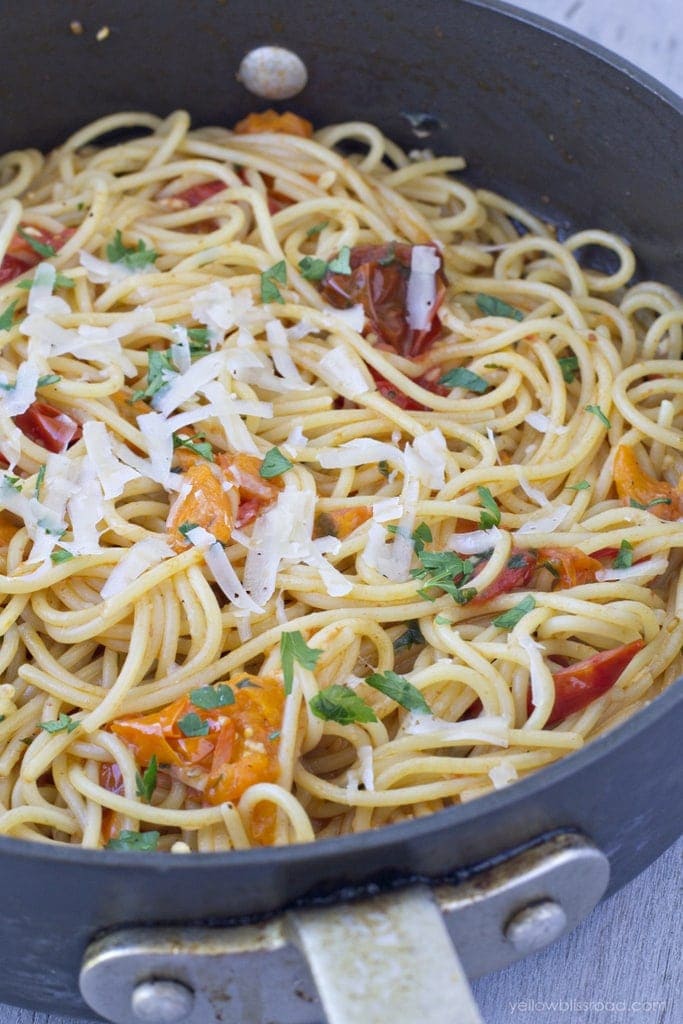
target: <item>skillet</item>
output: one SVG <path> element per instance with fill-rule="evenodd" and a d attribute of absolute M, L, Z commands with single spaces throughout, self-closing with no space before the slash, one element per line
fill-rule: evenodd
<path fill-rule="evenodd" d="M 383 895 L 377 912 L 400 930 L 406 920 L 414 922 L 414 940 L 439 937 L 433 901 L 417 883 L 428 883 L 451 912 L 448 926 L 470 975 L 500 966 L 566 930 L 602 896 L 626 883 L 672 842 L 680 830 L 678 796 L 683 680 L 611 734 L 506 790 L 415 822 L 308 846 L 204 856 L 106 854 L 0 839 L 0 905 L 3 909 L 3 959 L 0 1000 L 65 1014 L 91 1016 L 77 981 L 86 954 L 82 985 L 89 1002 L 113 1020 L 316 1021 L 321 1013 L 299 949 L 307 950 L 330 1021 L 372 1020 L 368 1010 L 351 1012 L 326 994 L 325 970 L 310 943 L 336 950 L 336 924 L 367 912 L 373 893 L 392 890 L 397 918 Z M 271 42 L 297 52 L 308 68 L 309 86 L 287 105 L 319 125 L 363 116 L 407 148 L 427 145 L 439 152 L 462 152 L 468 160 L 467 180 L 500 189 L 557 225 L 559 232 L 595 225 L 627 237 L 640 259 L 639 273 L 680 287 L 683 280 L 683 170 L 680 159 L 683 104 L 663 87 L 617 58 L 554 26 L 498 3 L 474 1 L 331 4 L 197 0 L 175 5 L 149 0 L 144 5 L 80 0 L 65 10 L 45 0 L 16 7 L 4 28 L 1 148 L 50 147 L 93 118 L 122 109 L 148 109 L 160 115 L 187 106 L 197 124 L 231 124 L 263 103 L 234 78 L 241 60 L 252 47 Z M 154 979 L 180 980 L 188 990 L 206 985 L 184 1018 L 154 1016 L 164 1001 L 152 991 L 147 1018 L 129 1009 L 132 989 Z M 565 921 L 548 905 L 526 933 L 509 928 L 524 911 L 544 904 L 561 906 Z M 449 972 L 447 949 L 432 981 L 423 965 L 422 982 L 428 988 Z M 286 909 L 329 904 L 335 912 L 296 909 L 288 918 L 276 916 Z M 418 1011 L 425 1022 L 453 1020 L 428 1009 Z M 242 950 L 232 968 L 225 950 L 231 942 Z M 273 921 L 245 931 L 237 922 Z M 72 34 L 71 20 L 81 20 L 83 35 Z M 106 25 L 110 33 L 99 42 L 94 34 Z M 395 1019 L 415 1021 L 417 1009 Z M 268 967 L 255 967 L 257 951 Z M 415 138 L 415 123 L 428 137 Z"/>

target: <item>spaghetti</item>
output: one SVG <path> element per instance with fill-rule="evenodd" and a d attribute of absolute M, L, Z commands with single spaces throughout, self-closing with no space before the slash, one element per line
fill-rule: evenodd
<path fill-rule="evenodd" d="M 297 115 L 254 114 L 235 127 L 192 130 L 186 112 L 166 118 L 126 112 L 86 126 L 46 158 L 31 149 L 0 158 L 0 449 L 4 469 L 0 479 L 0 835 L 90 847 L 214 851 L 335 836 L 424 815 L 503 787 L 573 751 L 646 705 L 683 670 L 683 306 L 673 290 L 657 282 L 631 283 L 635 258 L 621 238 L 591 229 L 558 241 L 553 229 L 513 202 L 458 181 L 462 158 L 403 152 L 369 124 L 348 122 L 315 132 Z M 582 265 L 585 246 L 601 247 L 616 269 L 600 273 Z M 129 140 L 104 144 L 101 137 L 123 129 Z"/>

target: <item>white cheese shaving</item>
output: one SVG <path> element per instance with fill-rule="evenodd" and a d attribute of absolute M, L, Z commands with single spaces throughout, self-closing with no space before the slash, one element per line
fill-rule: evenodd
<path fill-rule="evenodd" d="M 488 773 L 489 777 L 493 783 L 496 790 L 504 788 L 519 778 L 517 770 L 510 762 L 506 760 L 490 769 Z"/>
<path fill-rule="evenodd" d="M 353 584 L 323 556 L 328 553 L 337 554 L 341 547 L 341 543 L 338 539 L 331 537 L 323 537 L 312 541 L 307 551 L 302 553 L 301 560 L 306 564 L 317 569 L 327 593 L 331 597 L 345 596 L 353 589 Z"/>
<path fill-rule="evenodd" d="M 287 329 L 287 337 L 290 342 L 301 340 L 302 338 L 312 334 L 314 335 L 320 333 L 320 329 L 305 320 L 301 320 L 300 322 Z"/>
<path fill-rule="evenodd" d="M 436 299 L 436 273 L 439 269 L 441 262 L 433 247 L 416 245 L 412 247 L 411 258 L 411 268 L 408 282 L 406 299 L 408 324 L 414 330 L 423 330 L 427 328 L 430 322 Z"/>
<path fill-rule="evenodd" d="M 543 491 L 530 485 L 522 471 L 518 468 L 517 477 L 522 491 L 533 501 L 541 507 L 550 505 L 550 502 Z"/>
<path fill-rule="evenodd" d="M 548 687 L 552 688 L 553 684 L 551 673 L 542 656 L 543 647 L 525 633 L 517 637 L 517 641 L 528 657 L 532 700 L 534 706 L 538 706 L 542 701 L 543 694 L 548 692 Z"/>
<path fill-rule="evenodd" d="M 171 473 L 171 467 L 173 455 L 172 427 L 161 415 L 155 412 L 137 416 L 138 427 L 143 436 L 149 456 L 149 461 L 145 475 L 159 483 L 167 490 L 178 490 L 180 486 L 177 475 Z"/>
<path fill-rule="evenodd" d="M 177 324 L 172 327 L 171 332 L 174 340 L 170 347 L 171 357 L 179 373 L 183 374 L 189 371 L 192 365 L 190 343 L 187 329 L 181 325 Z"/>
<path fill-rule="evenodd" d="M 296 458 L 307 445 L 308 439 L 304 433 L 300 425 L 295 425 L 291 430 L 286 440 L 281 446 L 283 451 L 292 458 Z"/>
<path fill-rule="evenodd" d="M 105 499 L 110 500 L 121 495 L 126 483 L 139 477 L 139 473 L 119 461 L 113 453 L 110 437 L 103 422 L 92 420 L 83 424 L 83 438 L 88 456 L 99 479 Z"/>
<path fill-rule="evenodd" d="M 227 446 L 231 451 L 260 455 L 259 450 L 246 426 L 241 419 L 229 394 L 223 386 L 216 380 L 203 387 L 202 392 L 212 405 L 211 413 L 217 417 L 225 434 Z"/>
<path fill-rule="evenodd" d="M 374 777 L 374 772 L 373 749 L 369 744 L 362 744 L 357 749 L 357 755 L 359 763 L 360 775 L 360 779 L 366 791 L 373 792 L 375 788 Z"/>
<path fill-rule="evenodd" d="M 468 533 L 454 533 L 448 538 L 447 545 L 449 549 L 465 555 L 479 554 L 490 550 L 496 546 L 501 536 L 501 532 L 496 526 L 489 529 L 473 531 Z"/>
<path fill-rule="evenodd" d="M 100 549 L 98 525 L 104 517 L 105 511 L 101 486 L 94 467 L 88 458 L 82 458 L 80 462 L 80 469 L 77 483 L 74 492 L 67 502 L 67 511 L 71 524 L 73 538 L 72 542 L 59 541 L 72 555 L 84 555 L 97 553 Z"/>
<path fill-rule="evenodd" d="M 317 366 L 317 373 L 335 392 L 352 401 L 370 390 L 370 383 L 363 365 L 347 346 L 339 345 L 330 350 L 319 362 Z"/>
<path fill-rule="evenodd" d="M 519 535 L 533 533 L 551 533 L 559 527 L 565 520 L 567 513 L 571 511 L 571 506 L 564 504 L 560 504 L 552 507 L 552 511 L 545 515 L 535 516 L 520 527 L 517 532 Z"/>
<path fill-rule="evenodd" d="M 35 400 L 36 388 L 40 374 L 39 369 L 35 363 L 28 361 L 23 361 L 17 371 L 15 384 L 0 392 L 0 400 L 4 411 L 9 418 L 24 413 Z"/>
<path fill-rule="evenodd" d="M 82 249 L 79 254 L 80 265 L 85 269 L 89 282 L 97 284 L 105 284 L 116 283 L 136 274 L 149 272 L 155 268 L 151 266 L 146 266 L 138 270 L 129 267 L 123 262 L 112 263 L 98 258 Z"/>
<path fill-rule="evenodd" d="M 471 745 L 482 743 L 505 747 L 508 746 L 508 725 L 503 717 L 493 716 L 486 716 L 459 722 L 451 722 L 425 713 L 411 712 L 404 718 L 400 731 L 400 735 L 433 735 L 440 745 Z"/>
<path fill-rule="evenodd" d="M 224 366 L 224 359 L 222 353 L 216 351 L 198 360 L 184 373 L 174 375 L 166 386 L 159 391 L 152 399 L 152 404 L 156 410 L 166 417 L 177 407 L 195 396 L 198 391 L 217 378 Z"/>
<path fill-rule="evenodd" d="M 379 523 L 390 522 L 399 519 L 403 513 L 403 507 L 399 497 L 393 497 L 374 501 L 372 509 L 372 517 L 374 521 Z"/>
<path fill-rule="evenodd" d="M 325 320 L 324 321 L 327 327 L 333 329 L 340 323 L 344 326 L 350 328 L 360 335 L 363 331 L 365 323 L 365 314 L 362 304 L 358 304 L 348 309 L 337 309 L 333 307 L 324 307 Z"/>
<path fill-rule="evenodd" d="M 262 613 L 263 609 L 250 597 L 237 576 L 231 564 L 223 547 L 210 532 L 198 526 L 187 532 L 186 537 L 194 546 L 204 549 L 206 563 L 213 574 L 216 582 L 230 602 L 237 608 L 245 612 Z"/>
<path fill-rule="evenodd" d="M 668 559 L 664 557 L 659 557 L 647 560 L 623 569 L 613 568 L 607 568 L 596 571 L 595 578 L 600 582 L 606 582 L 630 580 L 649 579 L 659 575 L 667 570 L 668 564 Z"/>
<path fill-rule="evenodd" d="M 254 303 L 249 289 L 242 289 L 234 294 L 227 285 L 214 281 L 210 286 L 197 292 L 193 298 L 192 313 L 193 318 L 208 327 L 211 346 L 215 348 L 222 339 L 227 330 L 242 323 Z"/>
<path fill-rule="evenodd" d="M 419 436 L 410 444 L 406 445 L 404 456 L 406 471 L 428 487 L 434 490 L 440 490 L 445 484 L 445 475 L 446 457 L 448 450 L 445 439 L 441 431 L 437 428 Z"/>
<path fill-rule="evenodd" d="M 393 582 L 404 582 L 408 579 L 414 548 L 411 538 L 415 520 L 417 500 L 419 493 L 419 480 L 406 476 L 402 496 L 403 513 L 391 543 L 387 543 L 387 531 L 383 525 L 375 521 L 371 522 L 363 557 L 367 565 L 374 569 Z"/>
<path fill-rule="evenodd" d="M 568 431 L 568 427 L 555 424 L 549 417 L 539 411 L 531 411 L 525 418 L 525 422 L 540 433 L 561 435 Z"/>
<path fill-rule="evenodd" d="M 27 305 L 27 313 L 48 315 L 67 314 L 71 312 L 69 305 L 65 300 L 52 294 L 56 277 L 56 269 L 51 263 L 43 262 L 37 265 L 29 293 Z"/>
<path fill-rule="evenodd" d="M 374 462 L 386 461 L 403 469 L 405 464 L 403 453 L 394 445 L 369 438 L 360 438 L 345 443 L 335 448 L 321 448 L 317 454 L 318 462 L 322 468 L 338 468 L 353 467 Z"/>
<path fill-rule="evenodd" d="M 312 386 L 304 381 L 290 354 L 287 331 L 282 323 L 276 319 L 266 322 L 266 334 L 270 352 L 276 369 L 284 379 L 296 385 L 300 389 L 308 389 Z"/>
<path fill-rule="evenodd" d="M 299 490 L 288 485 L 278 496 L 277 503 L 256 520 L 252 533 L 252 545 L 245 562 L 244 579 L 245 586 L 259 604 L 265 604 L 274 593 L 278 571 L 283 560 L 300 561 L 311 549 L 315 497 L 313 492 Z"/>
<path fill-rule="evenodd" d="M 127 586 L 135 580 L 151 567 L 168 557 L 172 557 L 174 553 L 162 538 L 152 537 L 136 542 L 113 568 L 100 593 L 103 600 L 117 595 L 125 590 Z"/>

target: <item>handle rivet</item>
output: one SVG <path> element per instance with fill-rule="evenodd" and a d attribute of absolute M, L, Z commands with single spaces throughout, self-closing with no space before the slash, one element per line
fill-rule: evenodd
<path fill-rule="evenodd" d="M 194 992 L 179 981 L 158 979 L 140 983 L 135 987 L 131 999 L 131 1007 L 135 1018 L 148 1024 L 175 1024 L 186 1019 L 192 1010 L 194 999 Z"/>
<path fill-rule="evenodd" d="M 252 93 L 265 99 L 278 100 L 289 99 L 302 91 L 306 84 L 308 76 L 306 66 L 297 54 L 285 48 L 267 45 L 256 48 L 247 53 L 242 61 L 236 78 Z"/>
<path fill-rule="evenodd" d="M 567 916 L 561 905 L 552 900 L 545 900 L 530 905 L 519 911 L 507 922 L 504 932 L 506 938 L 520 954 L 528 954 L 541 949 L 555 940 L 563 933 L 567 925 Z"/>

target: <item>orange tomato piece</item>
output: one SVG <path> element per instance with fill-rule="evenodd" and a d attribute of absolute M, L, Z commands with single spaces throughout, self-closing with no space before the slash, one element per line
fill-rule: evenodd
<path fill-rule="evenodd" d="M 284 708 L 284 690 L 281 682 L 273 678 L 243 674 L 228 682 L 234 693 L 234 703 L 209 710 L 192 705 L 190 696 L 183 696 L 165 707 L 148 715 L 116 719 L 108 727 L 130 747 L 139 766 L 146 767 L 154 754 L 160 766 L 168 767 L 171 773 L 202 792 L 205 804 L 215 805 L 225 802 L 236 802 L 249 787 L 259 782 L 275 782 L 279 774 L 278 756 L 279 734 Z M 205 735 L 185 736 L 179 723 L 192 712 L 209 727 Z M 256 830 L 264 837 L 267 832 L 267 820 Z"/>
<path fill-rule="evenodd" d="M 340 509 L 329 512 L 321 513 L 315 517 L 314 532 L 315 537 L 331 536 L 342 540 L 349 536 L 354 530 L 371 518 L 373 510 L 368 506 L 359 506 L 351 508 Z"/>
<path fill-rule="evenodd" d="M 20 527 L 4 512 L 0 512 L 0 548 L 7 547 L 17 531 Z"/>
<path fill-rule="evenodd" d="M 645 506 L 658 499 L 665 499 L 658 504 L 652 505 L 648 510 L 661 519 L 675 521 L 683 516 L 683 477 L 676 488 L 664 481 L 659 481 L 646 474 L 639 464 L 633 448 L 626 445 L 619 445 L 616 452 L 613 467 L 613 476 L 617 493 L 621 499 L 628 502 L 632 499 Z"/>
<path fill-rule="evenodd" d="M 235 133 L 242 134 L 248 134 L 264 132 L 273 132 L 293 135 L 305 138 L 311 138 L 313 133 L 313 126 L 309 121 L 289 111 L 280 114 L 271 108 L 261 112 L 253 112 L 234 126 Z"/>
<path fill-rule="evenodd" d="M 216 539 L 222 543 L 227 543 L 230 539 L 235 519 L 235 499 L 224 488 L 220 472 L 215 472 L 211 463 L 204 461 L 199 461 L 187 469 L 183 476 L 183 486 L 178 496 L 171 506 L 166 524 L 171 546 L 178 552 L 190 547 L 190 543 L 178 529 L 183 523 L 191 523 L 202 527 L 214 535 Z"/>
<path fill-rule="evenodd" d="M 123 779 L 118 764 L 105 762 L 100 764 L 99 773 L 99 781 L 101 786 L 110 792 L 121 795 L 124 791 Z M 122 819 L 120 814 L 108 808 L 103 808 L 101 823 L 101 837 L 104 844 L 118 835 L 121 829 Z"/>
<path fill-rule="evenodd" d="M 595 582 L 595 572 L 603 568 L 602 563 L 597 559 L 584 553 L 579 549 L 571 547 L 567 548 L 560 548 L 548 547 L 539 549 L 538 556 L 540 563 L 548 563 L 557 575 L 557 585 L 561 590 L 584 584 Z"/>
<path fill-rule="evenodd" d="M 239 493 L 239 503 L 234 525 L 240 528 L 257 518 L 261 512 L 275 501 L 279 492 L 284 487 L 281 478 L 261 478 L 259 471 L 263 461 L 257 457 L 243 453 L 218 455 L 216 461 L 228 481 L 234 484 Z"/>

